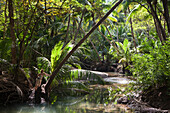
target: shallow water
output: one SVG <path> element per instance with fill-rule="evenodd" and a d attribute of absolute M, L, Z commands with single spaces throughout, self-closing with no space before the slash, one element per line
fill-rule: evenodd
<path fill-rule="evenodd" d="M 52 105 L 31 105 L 19 105 L 9 106 L 6 108 L 1 108 L 0 113 L 105 113 L 103 112 L 112 113 L 124 113 L 125 111 L 126 110 L 115 107 L 114 103 L 106 104 L 104 99 L 99 99 L 92 95 L 90 96 L 91 100 L 86 98 L 90 98 L 87 95 L 86 96 L 78 97 L 71 97 L 69 96 L 58 99 L 56 103 Z"/>
<path fill-rule="evenodd" d="M 106 113 L 104 112 L 111 113 L 120 113 L 130 112 L 130 110 L 122 109 L 121 109 L 115 105 L 116 100 L 112 99 L 110 99 L 111 92 L 107 89 L 112 87 L 113 91 L 115 87 L 114 84 L 119 85 L 117 84 L 123 85 L 127 84 L 131 82 L 129 79 L 120 77 L 111 77 L 107 78 L 104 78 L 105 81 L 113 84 L 109 85 L 101 85 L 95 84 L 89 87 L 93 88 L 93 90 L 90 94 L 82 96 L 68 96 L 70 95 L 59 96 L 58 95 L 57 100 L 54 104 L 50 105 L 46 104 L 38 105 L 17 105 L 9 106 L 5 108 L 0 107 L 0 113 Z"/>
<path fill-rule="evenodd" d="M 133 81 L 127 78 L 123 77 L 107 77 L 109 78 L 104 78 L 104 81 L 111 83 L 124 84 L 128 84 L 132 82 L 133 82 Z"/>

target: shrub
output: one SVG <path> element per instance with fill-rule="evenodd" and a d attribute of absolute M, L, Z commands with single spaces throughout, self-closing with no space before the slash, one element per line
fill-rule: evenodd
<path fill-rule="evenodd" d="M 170 37 L 163 46 L 157 46 L 157 47 L 150 50 L 149 53 L 147 53 L 141 54 L 141 53 L 133 55 L 132 60 L 133 64 L 133 68 L 131 68 L 133 75 L 137 79 L 136 84 L 137 84 L 141 87 L 139 88 L 147 88 L 151 86 L 157 88 L 158 88 L 161 86 L 170 86 L 170 50 Z"/>

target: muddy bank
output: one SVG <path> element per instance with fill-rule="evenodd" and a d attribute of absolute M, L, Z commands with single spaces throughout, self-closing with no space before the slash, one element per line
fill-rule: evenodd
<path fill-rule="evenodd" d="M 142 93 L 141 98 L 141 100 L 145 102 L 154 107 L 162 109 L 166 110 L 164 109 L 169 109 L 170 111 L 170 94 L 169 87 L 165 86 L 163 86 L 156 89 L 154 88 L 150 88 L 147 90 L 143 92 L 145 93 Z"/>
<path fill-rule="evenodd" d="M 120 104 L 126 105 L 126 107 L 128 107 L 136 112 L 145 113 L 169 113 L 170 111 L 170 97 L 167 92 L 167 88 L 166 87 L 162 87 L 158 89 L 148 89 L 147 91 L 140 94 L 139 95 L 139 96 L 128 97 L 126 96 L 122 97 L 117 100 L 117 103 Z"/>

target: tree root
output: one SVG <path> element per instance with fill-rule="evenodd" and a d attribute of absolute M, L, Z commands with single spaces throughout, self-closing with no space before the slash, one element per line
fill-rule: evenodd
<path fill-rule="evenodd" d="M 13 82 L 13 79 L 11 75 L 0 75 L 0 103 L 1 105 L 5 105 L 14 103 L 19 102 L 23 102 L 24 96 L 23 89 L 22 87 L 17 85 L 17 84 Z"/>

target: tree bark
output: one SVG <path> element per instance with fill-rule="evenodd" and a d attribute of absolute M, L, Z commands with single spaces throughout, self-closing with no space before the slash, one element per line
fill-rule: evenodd
<path fill-rule="evenodd" d="M 154 18 L 156 23 L 157 23 L 157 25 L 160 30 L 160 31 L 161 34 L 164 42 L 166 39 L 166 35 L 165 31 L 162 26 L 160 21 L 156 12 L 156 9 L 155 11 L 151 3 L 151 0 L 147 0 L 147 4 L 148 3 L 151 10 L 151 13 L 153 17 Z M 159 37 L 160 39 L 161 41 L 161 37 Z M 158 36 L 159 36 L 159 35 L 158 34 Z"/>
<path fill-rule="evenodd" d="M 67 28 L 65 40 L 65 46 L 67 44 L 67 40 L 69 31 L 70 24 L 70 20 L 71 16 L 70 18 L 71 15 L 69 13 L 69 18 Z"/>
<path fill-rule="evenodd" d="M 80 29 L 82 22 L 85 12 L 85 9 L 84 9 L 80 20 L 79 25 L 74 37 L 74 41 L 72 42 L 76 42 L 75 41 L 80 30 Z"/>
<path fill-rule="evenodd" d="M 164 12 L 164 17 L 167 24 L 168 32 L 169 34 L 170 32 L 170 20 L 168 6 L 168 0 L 162 0 L 163 4 Z"/>
<path fill-rule="evenodd" d="M 54 71 L 50 77 L 50 78 L 47 82 L 46 86 L 45 87 L 46 93 L 47 93 L 50 86 L 53 80 L 61 68 L 68 59 L 76 50 L 91 34 L 104 20 L 108 17 L 111 13 L 123 0 L 120 0 L 109 10 L 99 22 L 93 26 L 89 32 L 81 39 L 78 43 L 67 55 L 62 61 L 59 65 Z"/>
<path fill-rule="evenodd" d="M 12 40 L 11 55 L 12 53 L 12 64 L 16 64 L 17 63 L 16 52 L 16 38 L 14 28 L 14 20 L 13 5 L 13 1 L 12 0 L 8 0 L 8 6 L 9 12 L 10 24 L 9 22 L 10 30 L 10 36 Z"/>
<path fill-rule="evenodd" d="M 159 28 L 157 23 L 155 19 L 154 18 L 154 22 L 158 36 L 162 44 L 164 44 L 162 35 L 161 34 L 160 28 Z"/>
<path fill-rule="evenodd" d="M 130 23 L 131 28 L 131 32 L 133 40 L 133 41 L 135 48 L 135 49 L 137 53 L 136 43 L 134 34 L 132 21 L 131 17 L 129 21 Z M 130 10 L 128 6 L 128 10 L 130 14 Z"/>

